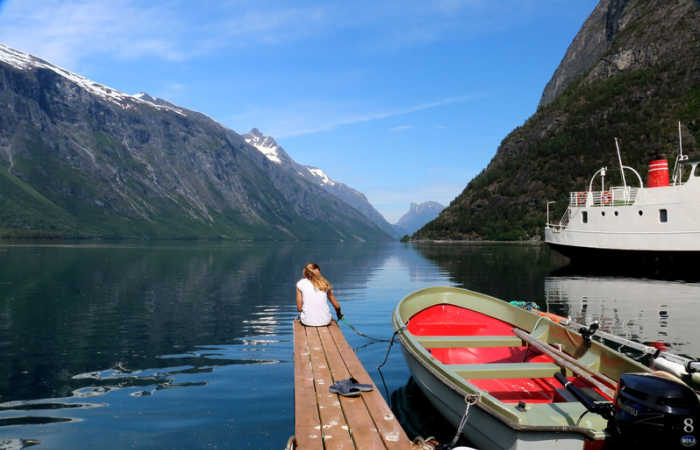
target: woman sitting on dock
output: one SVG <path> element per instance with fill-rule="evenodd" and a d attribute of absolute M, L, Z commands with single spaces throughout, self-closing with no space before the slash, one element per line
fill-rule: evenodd
<path fill-rule="evenodd" d="M 328 326 L 332 320 L 330 310 L 327 302 L 330 300 L 334 307 L 339 321 L 342 317 L 341 308 L 332 291 L 332 286 L 321 274 L 319 266 L 315 263 L 309 262 L 304 268 L 302 272 L 303 278 L 296 283 L 296 294 L 297 310 L 301 313 L 300 316 L 301 323 L 306 326 Z"/>

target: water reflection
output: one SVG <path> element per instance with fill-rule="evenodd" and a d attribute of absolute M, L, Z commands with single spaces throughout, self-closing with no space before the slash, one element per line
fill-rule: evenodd
<path fill-rule="evenodd" d="M 0 271 L 0 282 L 4 282 L 0 304 L 0 346 L 7 350 L 0 362 L 0 372 L 7 373 L 8 378 L 0 378 L 0 400 L 9 400 L 69 396 L 77 387 L 75 381 L 81 379 L 79 374 L 119 367 L 133 371 L 164 367 L 165 356 L 182 350 L 196 350 L 199 345 L 234 343 L 238 346 L 255 348 L 261 341 L 252 337 L 286 333 L 287 320 L 295 315 L 293 288 L 301 267 L 307 260 L 330 261 L 327 277 L 342 284 L 344 274 L 353 273 L 354 283 L 363 285 L 368 275 L 348 270 L 349 265 L 371 266 L 380 263 L 383 255 L 380 247 L 369 252 L 363 247 L 330 245 L 320 250 L 316 245 L 259 245 L 194 247 L 180 246 L 144 248 L 122 247 L 49 247 L 7 248 Z M 192 353 L 184 360 L 169 359 L 168 365 L 218 365 L 261 361 L 222 359 L 214 362 L 208 356 Z"/>
<path fill-rule="evenodd" d="M 238 448 L 273 448 L 293 433 L 293 409 L 288 400 L 292 390 L 291 319 L 296 316 L 294 286 L 306 261 L 317 261 L 346 303 L 354 299 L 349 293 L 362 291 L 375 270 L 383 264 L 390 250 L 381 244 L 370 246 L 339 244 L 179 244 L 151 246 L 4 246 L 0 268 L 0 366 L 0 399 L 0 449 L 39 444 L 49 448 L 118 448 L 146 446 L 133 436 L 152 436 L 161 448 L 190 448 L 229 441 L 232 430 L 245 437 Z M 120 430 L 108 443 L 98 430 Z M 256 405 L 256 414 L 248 414 L 252 400 Z M 60 428 L 61 422 L 71 422 L 73 426 Z M 146 428 L 140 424 L 148 416 Z"/>
<path fill-rule="evenodd" d="M 578 323 L 590 323 L 596 320 L 600 322 L 601 330 L 639 342 L 650 341 L 660 341 L 668 344 L 672 351 L 692 355 L 700 355 L 700 344 L 697 339 L 698 335 L 697 324 L 698 314 L 697 310 L 700 300 L 700 283 L 629 278 L 578 276 L 580 277 L 547 277 L 544 281 L 546 301 L 552 311 L 562 315 L 569 316 Z"/>
<path fill-rule="evenodd" d="M 551 251 L 545 246 L 536 244 L 472 243 L 446 243 L 444 244 L 421 244 L 416 247 L 420 254 L 437 264 L 454 283 L 461 287 L 494 296 L 506 300 L 525 300 L 542 302 L 544 298 L 542 279 L 553 270 L 565 266 L 567 262 L 565 258 Z"/>

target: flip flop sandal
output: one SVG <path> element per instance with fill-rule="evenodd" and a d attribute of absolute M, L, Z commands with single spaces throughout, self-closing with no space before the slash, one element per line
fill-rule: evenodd
<path fill-rule="evenodd" d="M 344 384 L 343 381 L 349 381 L 347 380 L 343 380 L 340 382 L 335 383 L 329 387 L 329 392 L 333 393 L 347 397 L 355 397 L 360 395 L 361 393 L 360 389 L 357 388 L 346 382 Z"/>
<path fill-rule="evenodd" d="M 354 377 L 351 377 L 348 379 L 352 386 L 364 392 L 368 392 L 373 390 L 373 386 L 370 384 L 363 384 L 358 382 Z"/>

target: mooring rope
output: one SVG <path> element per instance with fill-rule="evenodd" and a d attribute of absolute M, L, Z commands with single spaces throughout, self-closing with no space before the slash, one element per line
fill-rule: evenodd
<path fill-rule="evenodd" d="M 387 361 L 396 336 L 399 332 L 405 328 L 407 326 L 403 326 L 395 331 L 392 337 L 389 341 L 389 345 L 383 361 L 377 368 L 378 370 L 382 368 L 386 363 Z"/>
<path fill-rule="evenodd" d="M 453 449 L 456 445 L 459 439 L 465 425 L 466 425 L 470 410 L 470 407 L 478 402 L 480 398 L 480 393 L 476 393 L 474 394 L 467 394 L 464 399 L 466 406 L 465 411 L 461 419 L 457 429 L 454 437 L 450 444 L 443 444 L 435 450 L 449 450 Z"/>
<path fill-rule="evenodd" d="M 362 337 L 378 342 L 390 342 L 390 340 L 389 339 L 385 339 L 377 338 L 367 335 L 361 332 L 351 324 L 345 320 L 345 318 L 344 317 L 339 320 L 341 321 L 350 328 L 357 334 Z"/>
<path fill-rule="evenodd" d="M 377 368 L 383 383 L 386 395 L 386 398 L 390 401 L 391 397 L 388 390 L 381 368 L 386 364 L 396 336 L 398 333 L 407 327 L 407 324 L 406 324 L 395 331 L 390 341 L 389 340 L 389 345 L 383 361 Z"/>

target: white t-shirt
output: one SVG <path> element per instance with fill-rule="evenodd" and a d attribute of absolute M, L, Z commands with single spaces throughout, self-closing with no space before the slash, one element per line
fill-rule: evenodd
<path fill-rule="evenodd" d="M 328 298 L 327 293 L 314 287 L 310 280 L 303 278 L 297 282 L 296 286 L 302 294 L 303 303 L 300 317 L 302 324 L 309 326 L 323 326 L 328 325 L 331 321 L 331 313 L 328 304 Z"/>

